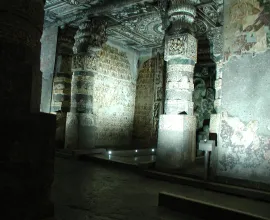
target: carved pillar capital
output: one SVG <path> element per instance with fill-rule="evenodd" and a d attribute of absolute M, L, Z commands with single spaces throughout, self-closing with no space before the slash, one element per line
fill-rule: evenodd
<path fill-rule="evenodd" d="M 195 64 L 197 61 L 197 39 L 192 35 L 188 33 L 183 33 L 181 34 L 176 34 L 172 36 L 169 35 L 165 37 L 165 60 L 168 61 L 172 59 L 180 58 L 181 59 L 189 59 L 193 61 Z"/>
<path fill-rule="evenodd" d="M 72 55 L 73 53 L 73 48 L 75 41 L 74 37 L 76 33 L 76 29 L 72 27 L 68 26 L 63 26 L 65 27 L 59 28 L 57 44 L 57 53 L 60 54 L 68 54 Z"/>
<path fill-rule="evenodd" d="M 171 26 L 169 30 L 169 34 L 180 33 L 186 33 L 186 32 L 190 33 L 192 28 L 192 25 L 195 19 L 196 15 L 196 9 L 195 4 L 199 3 L 198 2 L 197 0 L 170 0 L 170 5 L 168 9 L 168 16 L 170 23 L 171 21 Z"/>
<path fill-rule="evenodd" d="M 101 18 L 97 17 L 93 18 L 88 18 L 82 22 L 82 23 L 79 27 L 78 31 L 76 32 L 75 39 L 75 43 L 73 49 L 73 50 L 75 54 L 84 53 L 93 53 L 101 49 L 102 46 L 107 40 L 106 32 L 107 22 Z"/>

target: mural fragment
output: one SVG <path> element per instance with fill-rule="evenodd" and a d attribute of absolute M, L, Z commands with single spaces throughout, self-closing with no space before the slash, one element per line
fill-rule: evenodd
<path fill-rule="evenodd" d="M 225 52 L 225 60 L 228 60 L 230 56 L 235 55 L 240 55 L 246 53 L 251 53 L 262 52 L 269 48 L 269 39 L 270 31 L 269 27 L 270 23 L 270 2 L 263 0 L 238 0 L 234 1 L 230 0 L 225 3 L 229 5 L 224 10 L 225 19 L 225 23 L 229 25 L 224 25 L 224 32 L 226 37 L 224 46 Z"/>

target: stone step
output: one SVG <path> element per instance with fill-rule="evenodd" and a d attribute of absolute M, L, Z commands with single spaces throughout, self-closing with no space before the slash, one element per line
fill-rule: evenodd
<path fill-rule="evenodd" d="M 151 170 L 144 170 L 144 175 L 150 178 L 158 179 L 164 181 L 166 181 L 176 183 L 184 185 L 188 185 L 194 187 L 223 193 L 249 198 L 262 201 L 270 202 L 270 192 L 260 190 L 241 187 L 227 184 L 223 184 L 215 182 L 206 181 L 194 178 L 184 176 L 172 174 Z"/>
<path fill-rule="evenodd" d="M 255 220 L 270 220 L 270 212 L 268 212 L 270 204 L 262 203 L 256 207 L 252 206 L 250 202 L 246 199 L 242 200 L 242 204 L 230 204 L 236 202 L 234 197 L 225 195 L 225 196 L 216 195 L 217 200 L 213 200 L 216 196 L 210 195 L 211 199 L 208 198 L 209 194 L 205 191 L 203 196 L 198 196 L 195 192 L 193 195 L 185 196 L 170 193 L 166 192 L 159 192 L 158 205 L 164 207 L 165 207 L 175 211 L 178 211 L 184 214 L 188 214 L 196 217 L 208 220 L 217 220 L 215 219 L 224 220 L 232 219 Z"/>

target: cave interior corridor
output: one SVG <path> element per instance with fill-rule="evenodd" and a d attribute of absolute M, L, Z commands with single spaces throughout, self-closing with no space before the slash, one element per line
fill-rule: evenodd
<path fill-rule="evenodd" d="M 270 71 L 269 67 L 270 47 L 270 0 L 262 0 L 60 0 L 0 0 L 0 62 L 2 69 L 0 76 L 0 92 L 3 104 L 1 110 L 3 150 L 0 157 L 3 179 L 0 190 L 5 205 L 2 213 L 3 219 L 37 220 L 41 219 L 72 220 L 98 219 L 102 220 L 125 219 L 217 219 L 215 212 L 223 219 L 233 218 L 254 219 L 270 219 L 270 98 Z"/>

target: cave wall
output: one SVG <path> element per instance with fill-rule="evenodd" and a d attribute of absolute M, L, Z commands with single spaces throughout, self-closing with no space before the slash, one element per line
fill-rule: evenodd
<path fill-rule="evenodd" d="M 148 147 L 156 145 L 157 137 L 157 131 L 159 115 L 162 113 L 163 87 L 163 66 L 164 64 L 162 55 L 156 51 L 151 52 L 153 53 L 142 55 L 139 59 L 138 77 L 137 79 L 136 92 L 135 113 L 134 118 L 133 143 L 138 147 Z"/>
<path fill-rule="evenodd" d="M 136 100 L 135 105 L 134 126 L 133 137 L 134 141 L 140 145 L 145 145 L 149 144 L 152 135 L 153 125 L 153 116 L 152 118 L 153 113 L 154 81 L 154 73 L 155 69 L 154 66 L 155 62 L 155 58 L 150 58 L 142 63 L 142 64 L 139 68 L 138 72 L 138 76 L 136 88 Z"/>
<path fill-rule="evenodd" d="M 227 177 L 270 184 L 270 119 L 269 115 L 270 109 L 270 76 L 269 61 L 270 53 L 269 49 L 270 43 L 270 30 L 269 26 L 270 16 L 270 3 L 265 3 L 261 0 L 244 1 L 226 0 L 224 13 L 225 17 L 224 28 L 224 48 L 225 52 L 224 69 L 222 80 L 222 93 L 221 112 L 217 116 L 220 126 L 218 146 L 218 154 L 217 175 Z"/>
<path fill-rule="evenodd" d="M 155 58 L 156 62 L 155 61 L 155 66 L 154 87 L 154 94 L 153 123 L 153 129 L 152 138 L 153 144 L 157 145 L 158 131 L 159 119 L 161 114 L 164 114 L 164 110 L 165 86 L 165 72 L 166 68 L 164 60 L 164 49 L 162 48 L 158 48 L 157 51 Z"/>
<path fill-rule="evenodd" d="M 51 100 L 52 94 L 52 88 L 54 72 L 55 63 L 56 51 L 57 44 L 58 28 L 57 26 L 52 26 L 44 28 L 43 33 L 41 40 L 41 46 L 40 65 L 40 69 L 42 73 L 42 87 L 41 98 L 40 111 L 43 112 L 49 113 L 50 111 Z"/>
<path fill-rule="evenodd" d="M 97 61 L 97 73 L 94 79 L 93 111 L 96 116 L 97 123 L 96 140 L 95 147 L 104 146 L 111 146 L 115 147 L 124 146 L 129 147 L 131 142 L 134 114 L 136 90 L 136 84 L 137 70 L 136 66 L 138 58 L 135 51 L 129 50 L 125 50 L 112 44 L 106 44 L 100 52 Z"/>
<path fill-rule="evenodd" d="M 215 67 L 213 66 L 203 66 L 199 64 L 197 64 L 195 68 L 194 75 L 194 90 L 193 94 L 194 110 L 194 115 L 196 116 L 197 122 L 197 129 L 202 129 L 204 125 L 204 121 L 206 120 L 210 120 L 210 118 L 211 114 L 215 113 L 214 107 L 215 93 L 215 88 L 214 90 L 215 82 L 215 78 L 216 76 L 215 71 Z"/>

